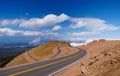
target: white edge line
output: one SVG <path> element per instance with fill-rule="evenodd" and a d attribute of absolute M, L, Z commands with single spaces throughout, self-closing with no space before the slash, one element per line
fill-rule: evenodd
<path fill-rule="evenodd" d="M 48 75 L 49 76 L 53 76 L 58 73 L 64 70 L 69 67 L 78 62 L 82 59 L 88 54 L 86 53 L 83 57 L 79 59 L 74 62 L 73 62 L 70 64 L 62 68 L 61 69 L 54 72 Z"/>

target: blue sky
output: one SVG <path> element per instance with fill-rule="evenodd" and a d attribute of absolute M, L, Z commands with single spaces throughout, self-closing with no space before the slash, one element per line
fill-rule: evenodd
<path fill-rule="evenodd" d="M 76 42 L 84 41 L 88 41 L 90 40 L 103 38 L 110 39 L 120 39 L 119 32 L 120 34 L 120 1 L 118 0 L 0 0 L 0 41 L 1 43 L 6 42 L 17 42 L 35 44 L 38 42 L 53 40 L 78 41 Z"/>

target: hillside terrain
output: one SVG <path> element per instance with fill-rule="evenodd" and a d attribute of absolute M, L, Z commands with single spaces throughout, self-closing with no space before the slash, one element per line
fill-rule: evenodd
<path fill-rule="evenodd" d="M 79 61 L 75 63 L 71 66 L 69 68 L 65 69 L 62 71 L 54 75 L 57 76 L 120 76 L 120 40 L 113 40 L 109 41 L 102 39 L 99 40 L 95 40 L 86 44 L 87 45 L 82 45 L 77 47 L 83 49 L 87 51 L 87 54 Z M 71 47 L 69 44 L 70 43 L 65 42 L 51 41 L 42 45 L 31 49 L 14 58 L 11 62 L 6 65 L 6 67 L 9 67 L 23 64 L 46 60 L 63 56 L 77 52 L 76 47 Z"/>
<path fill-rule="evenodd" d="M 55 75 L 56 76 L 120 76 L 120 40 L 113 41 L 111 40 L 112 41 L 107 41 L 103 39 L 98 40 L 100 41 L 95 40 L 91 42 L 86 45 L 80 46 L 77 48 L 81 48 L 86 50 L 87 51 L 87 55 L 82 59 L 78 62 L 75 63 L 70 67 L 62 71 Z"/>
<path fill-rule="evenodd" d="M 53 58 L 59 57 L 73 53 L 77 50 L 69 46 L 69 43 L 65 42 L 51 41 L 49 42 L 44 44 L 40 46 L 33 48 L 18 56 L 11 61 L 11 62 L 6 65 L 6 67 L 14 66 L 23 64 L 28 63 L 32 63 L 33 62 L 47 60 Z"/>

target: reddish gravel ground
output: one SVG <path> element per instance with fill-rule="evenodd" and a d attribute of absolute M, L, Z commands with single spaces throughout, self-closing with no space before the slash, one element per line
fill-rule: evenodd
<path fill-rule="evenodd" d="M 87 51 L 87 55 L 82 59 L 79 62 L 75 63 L 70 67 L 56 74 L 55 76 L 120 76 L 120 40 L 107 41 L 102 39 L 98 41 L 96 41 L 96 40 L 87 44 L 88 45 L 79 46 L 79 48 L 82 48 L 86 50 Z"/>

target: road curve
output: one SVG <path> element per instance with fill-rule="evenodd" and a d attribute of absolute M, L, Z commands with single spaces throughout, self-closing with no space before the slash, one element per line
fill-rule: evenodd
<path fill-rule="evenodd" d="M 57 53 L 50 57 L 53 58 L 54 58 L 61 53 L 60 47 L 58 45 L 57 49 Z"/>
<path fill-rule="evenodd" d="M 36 61 L 40 61 L 38 59 L 33 57 L 33 56 L 30 55 L 30 49 L 27 53 L 30 58 Z"/>
<path fill-rule="evenodd" d="M 0 76 L 47 76 L 52 73 L 59 70 L 76 61 L 83 57 L 86 53 L 86 51 L 82 49 L 77 48 L 79 51 L 73 54 L 65 56 L 58 58 L 51 59 L 46 61 L 41 61 L 43 62 L 39 61 L 34 63 L 22 65 L 21 66 L 13 67 L 2 69 L 0 69 Z"/>

